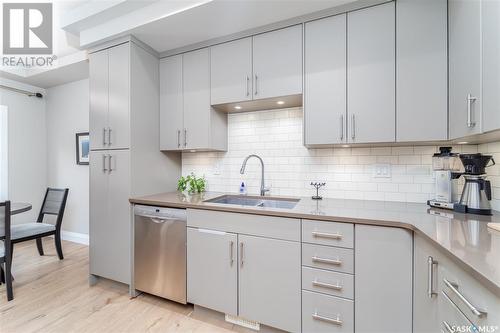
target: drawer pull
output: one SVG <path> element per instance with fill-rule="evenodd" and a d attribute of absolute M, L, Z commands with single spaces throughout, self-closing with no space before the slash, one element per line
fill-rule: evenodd
<path fill-rule="evenodd" d="M 313 282 L 312 280 L 312 285 L 315 286 L 327 288 L 340 291 L 343 287 L 337 283 L 336 285 L 334 284 L 327 283 L 315 280 Z"/>
<path fill-rule="evenodd" d="M 313 231 L 312 234 L 312 236 L 319 238 L 323 238 L 334 239 L 338 240 L 342 239 L 342 235 L 337 233 L 333 234 L 331 233 L 327 233 L 315 231 Z"/>
<path fill-rule="evenodd" d="M 449 324 L 445 321 L 442 322 L 442 323 L 444 327 L 447 330 L 445 331 L 449 333 L 453 333 L 455 332 Z"/>
<path fill-rule="evenodd" d="M 323 263 L 340 266 L 342 263 L 342 261 L 338 259 L 333 259 L 323 258 L 315 256 L 313 256 L 312 259 L 313 262 Z"/>
<path fill-rule="evenodd" d="M 487 315 L 487 312 L 486 312 L 482 310 L 478 309 L 471 303 L 459 292 L 458 288 L 458 284 L 451 282 L 445 278 L 444 277 L 443 281 L 448 288 L 466 305 L 473 314 L 480 318 L 481 318 Z"/>
<path fill-rule="evenodd" d="M 313 319 L 330 323 L 335 325 L 342 326 L 343 323 L 342 320 L 341 321 L 338 315 L 337 318 L 331 318 L 324 316 L 319 315 L 316 311 L 312 316 Z"/>

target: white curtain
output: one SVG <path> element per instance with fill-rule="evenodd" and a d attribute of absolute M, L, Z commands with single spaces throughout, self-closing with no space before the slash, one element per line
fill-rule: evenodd
<path fill-rule="evenodd" d="M 8 200 L 8 110 L 7 106 L 0 105 L 0 201 Z"/>

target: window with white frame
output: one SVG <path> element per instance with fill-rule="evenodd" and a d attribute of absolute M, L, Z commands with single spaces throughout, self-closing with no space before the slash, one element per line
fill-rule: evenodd
<path fill-rule="evenodd" d="M 7 106 L 0 105 L 0 201 L 8 199 L 8 110 Z"/>

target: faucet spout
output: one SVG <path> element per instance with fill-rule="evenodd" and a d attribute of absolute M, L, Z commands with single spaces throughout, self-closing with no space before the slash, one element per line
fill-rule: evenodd
<path fill-rule="evenodd" d="M 260 161 L 261 167 L 261 182 L 260 195 L 264 197 L 265 193 L 266 192 L 270 189 L 265 187 L 264 172 L 264 163 L 261 157 L 257 155 L 253 154 L 251 154 L 246 157 L 243 162 L 240 170 L 240 174 L 244 174 L 247 162 L 251 157 L 255 157 L 256 158 Z"/>

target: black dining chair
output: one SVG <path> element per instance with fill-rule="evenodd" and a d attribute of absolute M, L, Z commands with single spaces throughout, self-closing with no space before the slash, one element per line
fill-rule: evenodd
<path fill-rule="evenodd" d="M 10 201 L 6 201 L 4 202 L 0 202 L 0 270 L 0 284 L 5 282 L 7 291 L 7 298 L 10 302 L 13 298 L 12 277 L 11 273 L 12 255 L 11 232 L 11 218 Z"/>
<path fill-rule="evenodd" d="M 12 248 L 11 252 L 13 252 L 13 245 L 18 243 L 35 239 L 39 254 L 44 255 L 42 243 L 42 238 L 48 236 L 54 235 L 56 251 L 60 260 L 64 259 L 61 244 L 61 227 L 69 189 L 48 188 L 45 195 L 40 212 L 38 216 L 37 221 L 33 223 L 15 224 L 11 226 L 11 234 Z M 55 224 L 43 223 L 45 215 L 56 215 L 56 220 Z"/>

